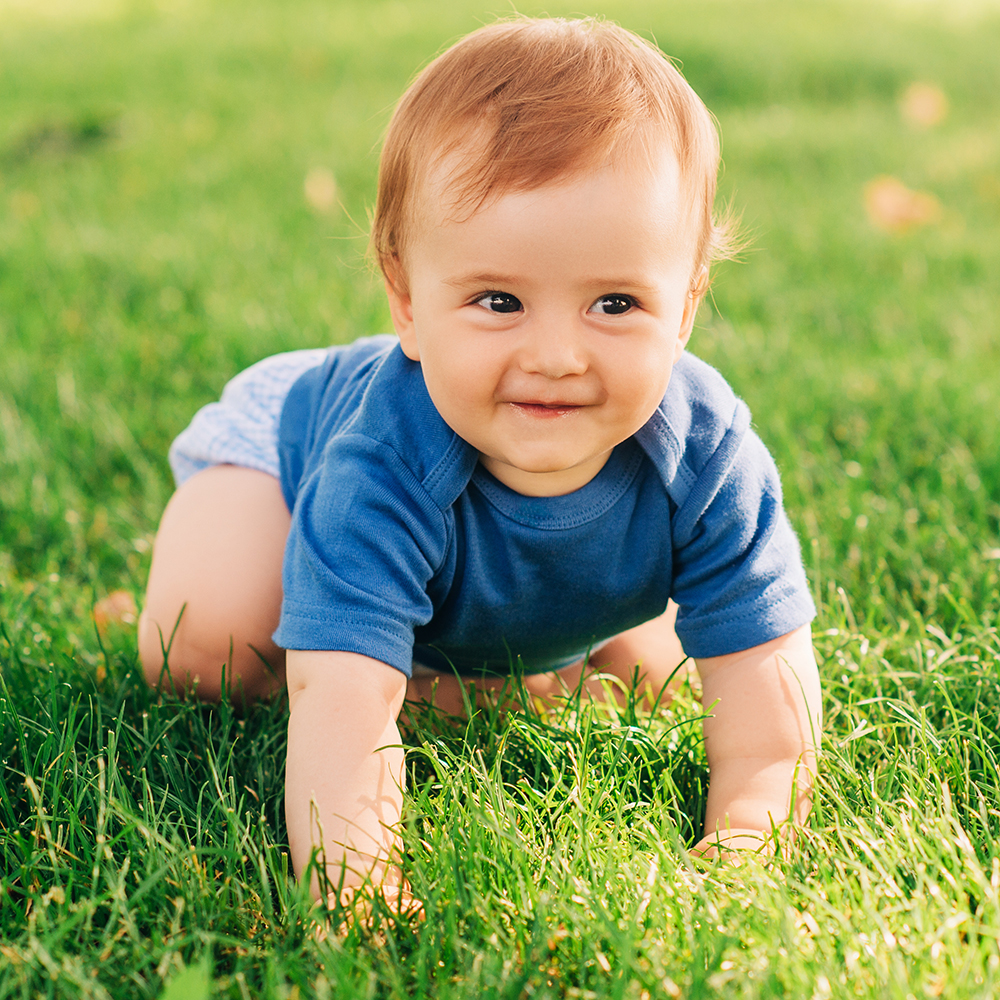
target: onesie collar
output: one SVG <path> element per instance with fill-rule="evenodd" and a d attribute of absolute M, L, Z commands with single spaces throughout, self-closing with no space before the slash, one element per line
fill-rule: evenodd
<path fill-rule="evenodd" d="M 499 481 L 480 464 L 476 465 L 469 484 L 476 488 L 490 504 L 506 517 L 524 526 L 545 530 L 559 530 L 577 527 L 599 518 L 614 506 L 628 490 L 644 459 L 644 452 L 633 439 L 629 438 L 614 448 L 606 463 L 594 478 L 579 489 L 564 495 L 547 497 L 524 496 Z"/>

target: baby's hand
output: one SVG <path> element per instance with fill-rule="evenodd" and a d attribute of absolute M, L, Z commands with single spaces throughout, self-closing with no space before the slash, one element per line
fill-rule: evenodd
<path fill-rule="evenodd" d="M 409 885 L 405 881 L 399 884 L 385 884 L 376 887 L 369 885 L 351 893 L 344 903 L 350 914 L 349 920 L 362 921 L 366 926 L 370 926 L 379 900 L 382 908 L 397 918 L 416 919 L 424 919 L 423 903 L 413 895 Z M 389 922 L 393 922 L 390 915 Z"/>
<path fill-rule="evenodd" d="M 319 918 L 313 937 L 319 942 L 323 941 L 333 929 L 330 916 L 339 911 L 342 919 L 335 932 L 340 936 L 345 935 L 353 924 L 369 931 L 375 931 L 383 923 L 394 926 L 398 918 L 406 922 L 426 919 L 422 902 L 412 895 L 409 885 L 405 882 L 401 884 L 366 885 L 357 889 L 344 889 L 338 901 L 337 893 L 329 893 L 326 902 L 326 914 Z M 376 913 L 382 913 L 382 921 L 376 921 Z"/>
<path fill-rule="evenodd" d="M 775 853 L 776 839 L 774 832 L 763 832 L 759 830 L 736 828 L 705 835 L 691 850 L 691 854 L 706 860 L 720 859 L 727 862 L 739 864 L 741 859 L 751 855 L 764 858 L 771 857 Z"/>

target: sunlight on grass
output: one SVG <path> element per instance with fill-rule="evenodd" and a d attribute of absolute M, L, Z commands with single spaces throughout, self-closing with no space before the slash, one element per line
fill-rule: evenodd
<path fill-rule="evenodd" d="M 103 21 L 117 19 L 136 11 L 150 8 L 160 13 L 173 14 L 191 11 L 196 6 L 193 0 L 154 0 L 149 4 L 140 3 L 135 0 L 0 0 L 0 22 L 6 20 L 15 24 L 19 21 L 65 22 L 92 21 Z"/>
<path fill-rule="evenodd" d="M 53 20 L 60 21 L 88 19 L 107 19 L 121 16 L 130 7 L 129 0 L 0 0 L 0 18 Z"/>

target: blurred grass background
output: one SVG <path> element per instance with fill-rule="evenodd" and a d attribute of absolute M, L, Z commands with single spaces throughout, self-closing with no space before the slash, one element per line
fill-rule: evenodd
<path fill-rule="evenodd" d="M 117 590 L 141 597 L 155 525 L 172 488 L 165 460 L 169 441 L 233 374 L 264 355 L 390 329 L 381 290 L 363 258 L 381 131 L 408 78 L 447 43 L 503 11 L 467 3 L 276 0 L 0 0 L 0 658 L 3 759 L 0 996 L 152 996 L 187 961 L 193 997 L 322 995 L 341 980 L 344 995 L 617 995 L 775 995 L 908 995 L 991 995 L 1000 962 L 997 840 L 1000 563 L 1000 347 L 1000 8 L 994 2 L 738 0 L 547 6 L 547 14 L 599 13 L 658 41 L 718 117 L 725 147 L 721 194 L 740 211 L 752 249 L 720 270 L 691 345 L 746 397 L 779 466 L 820 608 L 817 631 L 826 689 L 828 757 L 811 839 L 792 867 L 707 884 L 686 881 L 671 838 L 691 839 L 677 808 L 697 811 L 705 769 L 685 718 L 644 720 L 481 721 L 466 734 L 429 722 L 415 766 L 410 845 L 429 914 L 428 927 L 354 936 L 316 951 L 281 859 L 281 709 L 272 706 L 245 719 L 152 698 L 137 675 L 129 612 L 93 615 L 94 602 Z M 676 942 L 621 929 L 651 904 L 649 920 L 678 929 Z M 912 85 L 925 85 L 933 113 L 913 115 Z M 610 954 L 620 977 L 603 980 Z"/>

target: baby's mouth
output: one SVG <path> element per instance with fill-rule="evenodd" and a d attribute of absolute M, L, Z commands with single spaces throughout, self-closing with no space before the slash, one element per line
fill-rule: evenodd
<path fill-rule="evenodd" d="M 583 408 L 581 404 L 564 402 L 520 401 L 512 401 L 510 405 L 527 416 L 544 419 L 567 415 Z"/>

